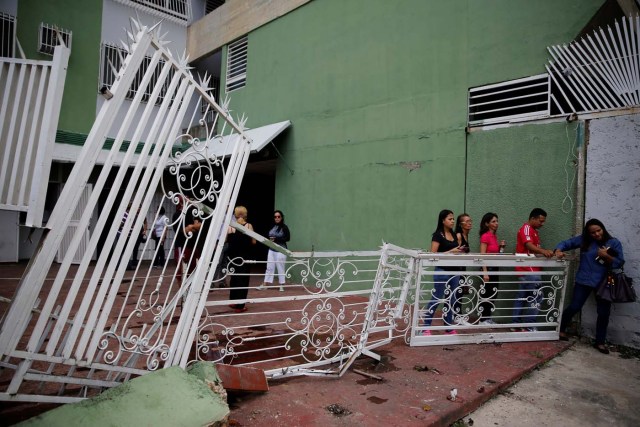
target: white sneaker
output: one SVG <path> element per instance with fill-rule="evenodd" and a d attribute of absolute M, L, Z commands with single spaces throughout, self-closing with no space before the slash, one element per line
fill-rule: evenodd
<path fill-rule="evenodd" d="M 496 321 L 495 323 L 492 319 L 489 319 L 479 322 L 479 325 L 483 325 L 487 326 L 492 325 L 496 325 Z"/>
<path fill-rule="evenodd" d="M 264 283 L 262 284 L 256 288 L 258 289 L 256 290 L 263 291 L 261 290 L 266 290 L 267 288 Z"/>
<path fill-rule="evenodd" d="M 281 285 L 279 288 L 279 290 L 280 292 L 284 292 L 285 291 L 283 286 Z"/>

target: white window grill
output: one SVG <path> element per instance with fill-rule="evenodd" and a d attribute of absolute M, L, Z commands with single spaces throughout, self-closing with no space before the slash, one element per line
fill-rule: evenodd
<path fill-rule="evenodd" d="M 117 78 L 117 74 L 122 65 L 122 62 L 128 53 L 126 49 L 112 44 L 102 43 L 100 88 L 103 87 L 111 88 Z M 145 56 L 140 67 L 137 72 L 131 86 L 127 92 L 126 99 L 132 100 L 140 89 L 140 87 L 144 76 L 151 62 L 151 56 Z M 151 94 L 157 83 L 165 62 L 164 60 L 160 60 L 157 65 L 151 78 L 150 82 L 144 89 L 145 92 L 141 101 L 146 102 L 150 98 Z M 163 84 L 163 88 L 155 104 L 161 103 L 164 98 L 174 72 L 173 68 Z"/>
<path fill-rule="evenodd" d="M 227 61 L 226 84 L 226 91 L 227 93 L 243 87 L 246 85 L 246 79 L 248 47 L 248 40 L 247 36 L 245 36 L 228 45 Z"/>
<path fill-rule="evenodd" d="M 41 22 L 39 30 L 38 47 L 38 52 L 48 55 L 53 55 L 55 47 L 60 44 L 60 37 L 68 48 L 71 48 L 72 32 L 69 30 L 63 29 L 53 25 L 42 23 Z"/>
<path fill-rule="evenodd" d="M 169 20 L 185 25 L 190 22 L 192 17 L 190 0 L 116 0 L 117 2 Z"/>
<path fill-rule="evenodd" d="M 205 3 L 205 15 L 210 13 L 225 3 L 225 0 L 206 0 Z"/>
<path fill-rule="evenodd" d="M 16 18 L 12 15 L 0 12 L 0 57 L 13 57 L 15 52 L 16 30 Z"/>
<path fill-rule="evenodd" d="M 552 46 L 548 48 L 550 59 L 546 67 L 552 81 L 552 114 L 566 114 L 580 112 L 593 112 L 640 106 L 640 16 L 630 18 L 624 17 L 605 28 L 600 28 L 585 36 L 568 44 Z"/>
<path fill-rule="evenodd" d="M 469 126 L 475 126 L 508 122 L 515 119 L 533 118 L 550 116 L 550 84 L 549 77 L 547 73 L 538 75 L 489 85 L 469 89 L 468 116 Z"/>

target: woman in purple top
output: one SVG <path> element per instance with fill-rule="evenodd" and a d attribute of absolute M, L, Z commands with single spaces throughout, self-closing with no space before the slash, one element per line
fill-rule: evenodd
<path fill-rule="evenodd" d="M 491 319 L 491 312 L 495 309 L 494 300 L 497 294 L 499 278 L 495 275 L 489 275 L 489 272 L 499 271 L 497 267 L 489 267 L 483 266 L 484 293 L 481 290 L 480 294 L 483 298 L 482 302 L 479 304 L 480 324 L 487 325 L 492 325 L 496 323 Z M 488 212 L 482 218 L 480 226 L 480 253 L 496 254 L 500 252 L 500 245 L 498 242 L 497 232 L 499 224 L 498 215 L 492 212 Z"/>

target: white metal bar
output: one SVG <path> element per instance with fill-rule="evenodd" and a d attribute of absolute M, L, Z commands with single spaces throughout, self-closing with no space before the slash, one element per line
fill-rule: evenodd
<path fill-rule="evenodd" d="M 38 148 L 34 162 L 34 175 L 31 183 L 29 205 L 25 225 L 41 227 L 52 156 L 53 149 L 55 142 L 55 136 L 58 125 L 70 52 L 70 48 L 56 45 L 50 71 L 49 80 L 41 122 Z"/>
<path fill-rule="evenodd" d="M 32 119 L 30 123 L 28 146 L 28 153 L 26 157 L 25 170 L 35 172 L 36 166 L 34 166 L 37 155 L 33 153 L 34 146 L 37 151 L 38 149 L 38 130 L 40 129 L 41 121 L 37 119 L 42 116 L 42 109 L 44 93 L 47 83 L 50 67 L 33 68 L 39 71 L 39 82 L 37 90 L 37 94 L 33 110 Z M 23 179 L 21 183 L 19 204 L 26 202 L 22 199 L 26 194 L 27 201 L 26 203 L 30 206 L 32 200 L 26 189 L 28 181 L 27 179 Z M 33 180 L 35 174 L 32 174 L 29 181 Z"/>
<path fill-rule="evenodd" d="M 99 314 L 94 310 L 88 323 L 94 325 L 93 329 L 93 336 L 89 343 L 86 353 L 86 359 L 92 360 L 98 347 L 98 343 L 103 333 L 105 324 L 112 306 L 116 298 L 118 290 L 116 286 L 111 286 L 108 292 L 108 295 Z M 174 121 L 180 105 L 180 99 L 185 102 L 184 109 L 188 103 L 188 98 L 183 98 L 188 85 L 183 81 L 180 86 L 173 104 L 159 134 L 158 141 L 166 141 L 168 137 L 169 128 L 171 128 Z M 132 186 L 138 180 L 137 175 L 142 172 L 143 167 L 139 161 L 134 170 L 130 183 L 125 191 L 124 200 L 129 200 L 134 189 Z M 140 206 L 142 199 L 140 192 L 136 192 L 131 205 L 130 213 L 136 212 Z M 141 187 L 146 188 L 152 170 L 145 170 L 141 182 Z M 138 215 L 135 219 L 135 224 L 132 230 L 140 230 L 144 220 L 143 215 Z M 130 238 L 128 244 L 123 256 L 124 259 L 129 259 L 133 249 L 133 243 Z M 122 265 L 115 278 L 115 283 L 120 283 L 125 272 Z M 151 146 L 151 142 L 146 140 L 142 153 L 141 158 L 147 155 Z M 170 98 L 165 98 L 162 104 L 171 102 Z M 154 150 L 154 157 L 157 157 L 159 150 Z M 146 212 L 144 205 L 139 212 Z M 146 199 L 150 201 L 152 194 L 149 194 Z M 170 137 L 177 135 L 177 132 L 173 132 Z M 129 214 L 129 220 L 135 215 Z M 78 349 L 83 349 L 84 345 L 80 345 Z M 134 275 L 138 274 L 136 269 Z"/>
<path fill-rule="evenodd" d="M 615 83 L 611 81 L 608 75 L 602 71 L 601 66 L 594 61 L 595 57 L 590 51 L 590 47 L 583 43 L 584 47 L 579 43 L 573 43 L 571 46 L 573 54 L 584 63 L 589 65 L 584 67 L 593 77 L 594 85 L 599 86 L 601 89 L 602 96 L 607 100 L 607 104 L 612 108 L 620 107 L 624 105 L 624 101 L 615 92 Z M 589 51 L 589 55 L 585 50 Z"/>
<path fill-rule="evenodd" d="M 106 381 L 94 379 L 74 378 L 76 377 L 60 376 L 43 374 L 27 373 L 24 377 L 24 381 L 43 381 L 55 383 L 60 383 L 82 385 L 101 387 L 114 387 L 119 385 L 122 383 L 111 381 Z"/>
<path fill-rule="evenodd" d="M 112 165 L 114 150 L 112 146 L 111 154 L 103 168 L 101 174 L 82 214 L 79 222 L 57 274 L 53 287 L 59 287 L 66 275 L 73 260 L 96 207 L 100 194 Z M 66 320 L 76 299 L 93 253 L 97 246 L 103 227 L 96 227 L 90 241 L 89 246 L 84 254 L 68 292 L 63 308 L 61 317 Z M 56 325 L 50 338 L 47 348 L 47 354 L 53 354 L 57 345 L 61 333 L 66 324 L 62 319 Z M 125 134 L 133 120 L 135 114 L 127 114 L 116 138 L 119 142 L 114 144 L 118 150 Z M 139 93 L 131 104 L 131 109 L 135 110 L 141 102 L 143 94 Z M 90 286 L 86 288 L 85 299 L 92 299 L 95 287 Z M 78 324 L 82 324 L 84 312 L 82 309 L 76 319 Z M 152 70 L 150 66 L 144 77 L 148 80 Z M 131 143 L 129 152 L 134 149 L 136 140 L 134 135 L 134 139 Z M 154 55 L 155 61 L 153 65 L 159 60 L 159 53 Z M 146 110 L 150 112 L 152 107 L 147 106 Z M 139 126 L 143 126 L 146 122 L 139 122 Z M 76 335 L 71 334 L 75 341 Z M 69 343 L 68 348 L 74 344 Z M 70 352 L 64 355 L 70 356 Z"/>
<path fill-rule="evenodd" d="M 625 77 L 624 72 L 618 63 L 619 59 L 619 53 L 617 56 L 611 49 L 611 42 L 602 28 L 599 32 L 602 36 L 603 42 L 598 35 L 598 32 L 594 32 L 594 35 L 598 41 L 602 50 L 607 56 L 607 64 L 610 64 L 615 76 L 616 76 L 619 83 L 621 94 L 627 99 L 628 105 L 633 105 L 634 102 L 631 96 Z M 610 26 L 609 28 L 609 33 L 613 39 L 614 46 L 615 48 L 615 39 L 612 34 Z"/>
<path fill-rule="evenodd" d="M 18 134 L 16 142 L 16 148 L 13 161 L 11 165 L 11 171 L 9 175 L 9 181 L 7 199 L 19 206 L 22 205 L 17 201 L 21 198 L 19 194 L 15 195 L 15 188 L 18 178 L 23 179 L 24 172 L 29 170 L 24 168 L 23 161 L 29 158 L 23 156 L 24 151 L 22 148 L 29 117 L 29 112 L 31 104 L 31 98 L 33 90 L 33 83 L 35 72 L 35 67 L 31 67 L 23 66 L 26 76 L 28 67 L 29 72 L 22 84 L 21 90 L 27 89 L 24 98 L 17 94 L 16 99 L 16 107 L 13 112 L 18 114 L 16 117 L 16 123 L 19 119 L 18 130 Z M 30 153 L 30 146 L 27 153 Z"/>
<path fill-rule="evenodd" d="M 599 60 L 597 69 L 602 70 L 601 72 L 608 77 L 608 81 L 610 81 L 615 92 L 615 95 L 621 99 L 624 105 L 629 105 L 630 100 L 625 94 L 618 74 L 610 63 L 611 61 L 605 57 L 606 53 L 601 40 L 600 39 L 597 32 L 593 33 L 595 39 L 598 43 L 598 46 L 590 36 L 586 38 L 591 46 L 591 49 L 583 42 L 586 49 L 593 55 L 597 56 L 598 60 Z"/>
<path fill-rule="evenodd" d="M 473 100 L 489 96 L 493 96 L 498 94 L 502 94 L 536 87 L 543 87 L 547 85 L 548 78 L 545 78 L 545 81 L 524 86 L 519 86 L 503 90 L 497 91 L 492 91 L 488 93 L 481 94 L 469 96 Z M 486 90 L 484 86 L 482 91 Z M 477 103 L 473 105 L 478 105 Z M 471 88 L 470 91 L 471 93 Z"/>
<path fill-rule="evenodd" d="M 623 73 L 625 86 L 631 98 L 634 102 L 634 106 L 640 104 L 636 92 L 632 86 L 632 76 L 625 48 L 624 40 L 622 36 L 618 22 L 615 21 L 617 40 L 610 26 L 607 27 L 611 38 L 611 43 L 615 50 L 616 57 L 620 64 L 620 67 Z"/>
<path fill-rule="evenodd" d="M 508 82 L 503 82 L 487 85 L 481 87 L 468 89 L 471 92 L 482 91 L 493 88 L 500 87 L 507 85 L 516 84 L 522 82 L 526 82 L 539 79 L 544 78 L 545 74 L 541 74 L 518 79 L 512 80 Z"/>
<path fill-rule="evenodd" d="M 7 144 L 5 150 L 2 169 L 0 172 L 0 184 L 3 184 L 7 182 L 7 173 L 13 169 L 8 166 L 15 164 L 15 156 L 18 151 L 18 142 L 15 135 L 18 114 L 23 86 L 24 76 L 26 67 L 24 65 L 19 67 L 18 74 L 17 83 L 15 86 L 14 100 L 19 101 L 16 103 L 11 101 L 11 115 L 9 123 L 8 132 L 5 140 Z M 7 192 L 0 192 L 0 198 L 4 198 L 9 201 L 12 195 L 8 193 L 8 188 L 1 188 Z M 7 90 L 7 95 L 11 91 Z"/>
<path fill-rule="evenodd" d="M 629 74 L 629 82 L 632 93 L 637 105 L 640 105 L 640 96 L 639 98 L 640 85 L 638 75 L 637 61 L 634 57 L 636 53 L 632 48 L 626 23 L 627 22 L 626 17 L 622 17 L 622 25 L 624 32 L 624 37 L 622 36 L 617 21 L 616 23 L 616 27 L 621 47 Z"/>
<path fill-rule="evenodd" d="M 80 198 L 81 194 L 72 186 L 65 186 L 48 222 L 51 232 L 47 234 L 32 259 L 31 264 L 33 268 L 28 269 L 19 284 L 14 302 L 10 308 L 0 333 L 0 353 L 15 348 L 26 326 L 26 317 L 21 307 L 32 306 L 40 290 L 48 269 L 63 238 L 72 213 Z M 119 87 L 128 88 L 134 76 L 124 76 L 114 84 L 114 96 L 99 113 L 96 119 L 97 124 L 90 133 L 76 163 L 77 167 L 73 169 L 67 181 L 81 184 L 86 182 L 91 172 L 94 161 L 102 147 L 102 142 L 107 131 L 115 119 L 115 112 L 124 99 L 125 91 Z M 140 63 L 146 50 L 150 44 L 150 35 L 144 34 L 136 41 L 140 47 L 137 52 L 127 57 L 128 63 Z M 43 331 L 33 331 L 38 334 Z"/>
<path fill-rule="evenodd" d="M 127 238 L 123 237 L 116 241 L 117 227 L 112 227 L 105 242 L 105 247 L 114 247 L 113 256 L 109 261 L 104 277 L 101 277 L 107 261 L 106 257 L 100 257 L 98 260 L 89 283 L 89 289 L 93 291 L 101 279 L 111 284 L 118 262 L 118 258 L 122 259 L 125 265 L 128 261 L 127 255 L 122 253 Z M 118 188 L 112 188 L 105 203 L 106 209 L 110 209 L 118 198 L 120 203 L 116 213 L 116 218 L 121 218 L 126 208 L 130 195 L 123 197 L 118 193 Z M 169 104 L 162 103 L 155 118 L 148 136 L 154 139 L 167 113 Z M 132 144 L 126 154 L 123 163 L 115 179 L 116 182 L 122 182 L 128 169 L 126 166 L 130 164 L 135 148 Z M 111 166 L 123 139 L 122 134 L 116 141 L 110 153 L 109 163 Z M 83 320 L 92 301 L 86 298 L 82 303 L 77 316 Z M 169 98 L 173 96 L 180 80 L 177 74 L 173 77 L 168 89 Z M 152 104 L 148 103 L 139 125 L 145 126 L 148 122 Z M 85 335 L 82 340 L 75 357 L 81 358 L 84 351 L 84 347 L 89 337 Z M 99 230 L 103 229 L 108 218 L 107 214 L 103 213 L 97 224 Z M 97 301 L 103 301 L 107 291 L 107 287 L 101 287 L 97 296 Z M 122 236 L 127 236 L 131 228 L 129 224 L 125 224 L 122 229 Z M 101 190 L 109 174 L 105 170 L 105 174 L 100 176 Z M 72 350 L 68 345 L 65 349 L 65 354 Z M 91 322 L 95 321 L 97 314 L 93 314 Z M 171 65 L 167 64 L 164 68 L 168 71 Z M 75 329 L 74 334 L 78 333 L 79 329 Z M 139 135 L 133 135 L 137 140 Z M 121 264 L 120 269 L 125 268 Z M 75 334 L 72 340 L 75 341 Z"/>
<path fill-rule="evenodd" d="M 592 100 L 596 107 L 595 109 L 614 108 L 603 96 L 598 86 L 591 78 L 586 71 L 587 67 L 584 67 L 576 57 L 571 53 L 571 46 L 565 46 L 558 51 L 559 55 L 565 59 L 569 68 L 575 72 L 579 82 L 582 81 L 584 85 L 580 83 L 588 97 Z"/>
<path fill-rule="evenodd" d="M 191 86 L 184 79 L 181 86 L 170 110 L 169 119 L 165 124 L 159 136 L 158 140 L 162 142 L 169 140 L 173 141 L 178 134 L 180 122 L 186 111 L 192 91 L 186 86 Z M 102 336 L 110 311 L 117 295 L 117 288 L 112 286 L 93 331 L 93 337 L 86 351 L 86 359 L 92 360 Z M 146 168 L 142 180 L 142 187 L 146 188 L 152 172 L 152 168 Z M 142 195 L 139 191 L 134 198 L 131 207 L 131 212 L 135 212 L 141 201 Z M 153 193 L 148 193 L 140 211 L 146 212 Z M 144 218 L 141 214 L 135 219 L 136 223 L 133 229 L 137 230 L 141 229 Z M 146 156 L 145 149 L 147 153 L 151 145 L 151 141 L 146 141 L 141 157 Z M 130 256 L 133 246 L 130 241 L 128 249 L 125 253 L 126 257 Z M 116 277 L 118 284 L 122 279 L 124 273 L 122 269 Z M 154 150 L 152 159 L 157 158 L 160 150 Z M 127 191 L 133 190 L 131 181 Z M 171 102 L 170 98 L 166 98 L 164 102 Z M 127 199 L 127 194 L 125 191 L 125 199 Z M 140 165 L 138 163 L 136 170 Z"/>
<path fill-rule="evenodd" d="M 488 105 L 505 102 L 517 100 L 539 96 L 544 96 L 548 94 L 545 90 L 544 92 L 534 93 L 523 95 L 517 97 L 498 99 L 500 100 L 489 101 L 481 103 L 472 104 L 471 107 L 478 107 Z M 520 105 L 516 105 L 511 107 L 507 107 L 510 109 L 516 109 L 520 107 Z M 475 115 L 484 113 L 484 110 L 473 113 L 471 113 Z M 545 87 L 548 84 L 545 82 Z"/>
<path fill-rule="evenodd" d="M 490 113 L 519 109 L 527 107 L 531 107 L 541 105 L 545 105 L 546 101 L 542 102 L 538 102 L 507 107 L 503 108 L 499 108 L 490 110 L 486 110 L 479 112 L 474 112 L 474 116 L 484 115 Z M 529 115 L 539 115 L 541 111 L 536 111 L 531 113 L 526 113 Z"/>
<path fill-rule="evenodd" d="M 580 79 L 576 77 L 574 72 L 566 74 L 563 72 L 560 77 L 573 83 L 569 85 L 573 93 L 581 104 L 584 110 L 592 111 L 597 108 L 588 90 L 585 88 Z M 552 46 L 549 50 L 554 61 L 565 70 L 570 69 L 572 64 L 568 63 L 562 54 L 562 49 L 555 46 Z"/>

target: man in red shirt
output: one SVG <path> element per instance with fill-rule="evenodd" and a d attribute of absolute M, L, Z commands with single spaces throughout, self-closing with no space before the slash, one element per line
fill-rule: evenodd
<path fill-rule="evenodd" d="M 539 267 L 516 267 L 516 271 L 528 272 L 519 276 L 520 286 L 515 303 L 513 318 L 513 323 L 535 323 L 538 310 L 542 297 L 540 290 L 542 280 L 540 275 L 534 273 L 541 270 Z M 543 226 L 546 220 L 547 214 L 542 208 L 536 208 L 531 211 L 528 221 L 522 226 L 518 232 L 516 242 L 516 254 L 540 255 L 544 256 L 548 258 L 553 256 L 553 251 L 544 249 L 540 245 L 540 238 L 537 230 Z M 522 331 L 536 331 L 536 327 L 526 327 Z"/>

